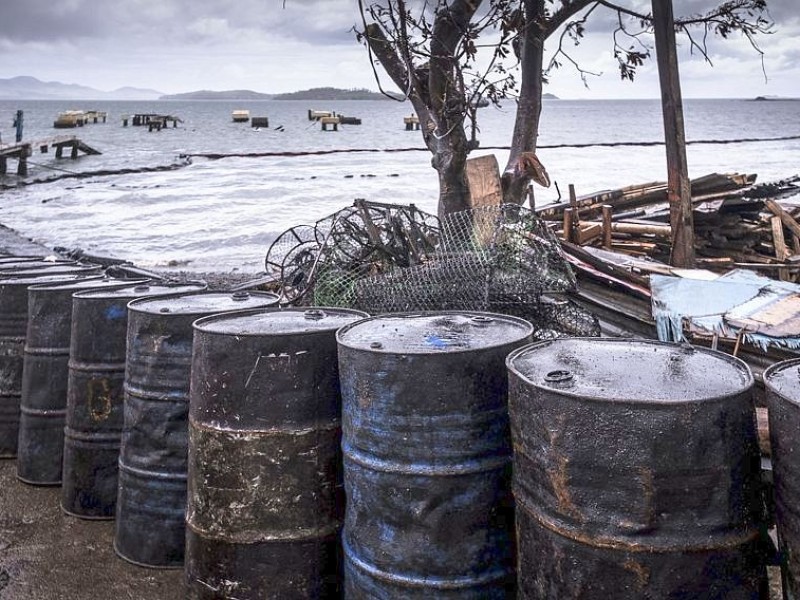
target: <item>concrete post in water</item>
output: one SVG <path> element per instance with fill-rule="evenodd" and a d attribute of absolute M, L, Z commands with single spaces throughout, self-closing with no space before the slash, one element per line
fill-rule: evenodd
<path fill-rule="evenodd" d="M 800 419 L 800 359 L 791 359 L 773 365 L 763 373 L 768 411 L 773 470 L 777 529 L 780 548 L 783 589 L 783 597 L 789 599 L 800 598 L 800 486 Z"/>
<path fill-rule="evenodd" d="M 342 328 L 337 334 L 343 409 L 343 455 L 347 501 L 343 540 L 346 597 L 350 599 L 385 598 L 505 599 L 514 597 L 513 505 L 510 490 L 511 454 L 507 409 L 507 377 L 504 360 L 510 351 L 530 341 L 533 327 L 527 320 L 479 312 L 436 312 L 430 313 L 383 315 Z"/>
<path fill-rule="evenodd" d="M 514 449 L 514 482 L 518 543 L 518 591 L 520 599 L 640 600 L 644 598 L 724 598 L 728 600 L 752 600 L 765 590 L 766 571 L 760 549 L 760 457 L 756 437 L 752 374 L 745 363 L 721 352 L 644 340 L 576 338 L 538 342 L 512 352 L 507 359 L 509 374 L 509 408 Z"/>
<path fill-rule="evenodd" d="M 145 566 L 178 568 L 183 564 L 185 544 L 185 518 L 187 495 L 188 414 L 193 335 L 192 323 L 199 318 L 213 314 L 276 305 L 279 299 L 276 294 L 261 292 L 206 292 L 137 300 L 129 304 L 129 319 L 127 333 L 127 358 L 124 389 L 125 416 L 119 463 L 119 479 L 114 547 L 118 555 L 130 562 Z"/>
<path fill-rule="evenodd" d="M 122 391 L 126 362 L 127 305 L 132 299 L 206 289 L 205 284 L 196 283 L 183 285 L 142 284 L 113 289 L 81 292 L 74 294 L 68 371 L 67 408 L 64 444 L 61 505 L 66 513 L 86 519 L 110 519 L 114 517 L 117 495 L 118 457 L 123 424 Z"/>
<path fill-rule="evenodd" d="M 369 316 L 346 308 L 249 310 L 196 321 L 190 399 L 186 574 L 187 596 L 194 600 L 209 600 L 227 596 L 251 600 L 266 598 L 340 598 L 341 586 L 339 535 L 344 515 L 341 446 L 341 409 L 335 332 L 339 328 Z"/>
<path fill-rule="evenodd" d="M 67 388 L 72 316 L 72 295 L 77 292 L 103 288 L 121 287 L 146 283 L 147 280 L 127 280 L 102 277 L 88 277 L 75 281 L 42 283 L 28 287 L 28 301 L 29 313 L 26 342 L 24 346 L 18 457 L 17 462 L 17 477 L 24 482 L 37 485 L 59 485 L 61 481 L 67 396 Z"/>

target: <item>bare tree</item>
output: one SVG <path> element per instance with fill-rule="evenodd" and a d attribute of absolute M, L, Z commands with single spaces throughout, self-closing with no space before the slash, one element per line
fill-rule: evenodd
<path fill-rule="evenodd" d="M 531 178 L 542 183 L 549 183 L 535 156 L 544 86 L 551 71 L 568 64 L 585 80 L 592 74 L 583 69 L 570 52 L 584 38 L 588 21 L 599 11 L 610 11 L 617 23 L 611 42 L 621 78 L 633 81 L 637 70 L 651 54 L 647 36 L 652 32 L 653 16 L 612 0 L 384 0 L 365 4 L 359 0 L 363 22 L 356 34 L 399 89 L 412 104 L 420 121 L 423 139 L 432 156 L 432 166 L 438 171 L 440 187 L 439 215 L 468 208 L 469 193 L 464 170 L 469 152 L 479 147 L 476 105 L 483 98 L 495 103 L 504 98 L 516 97 L 517 105 L 509 159 L 502 176 L 504 202 L 523 203 Z M 726 38 L 735 33 L 743 35 L 759 54 L 755 36 L 770 32 L 773 25 L 766 12 L 767 0 L 726 0 L 705 13 L 675 19 L 676 32 L 688 39 L 690 47 L 710 63 L 708 43 L 710 35 Z M 546 63 L 545 41 L 555 42 Z"/>

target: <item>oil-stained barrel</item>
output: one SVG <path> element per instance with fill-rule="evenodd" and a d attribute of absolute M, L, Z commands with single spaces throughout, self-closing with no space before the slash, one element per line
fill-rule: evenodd
<path fill-rule="evenodd" d="M 201 319 L 196 322 L 190 392 L 188 498 L 186 521 L 186 595 L 194 600 L 230 597 L 252 600 L 267 598 L 338 598 L 341 594 L 339 535 L 343 520 L 344 498 L 341 458 L 341 411 L 335 330 L 369 316 L 365 313 L 346 309 L 318 308 L 249 311 Z"/>
<path fill-rule="evenodd" d="M 125 381 L 125 418 L 119 465 L 119 481 L 114 546 L 118 555 L 130 562 L 145 566 L 176 568 L 183 564 L 185 549 L 185 516 L 187 496 L 188 410 L 193 337 L 192 323 L 199 318 L 213 314 L 276 305 L 279 299 L 276 294 L 261 292 L 208 292 L 134 301 L 129 304 L 128 351 Z"/>
<path fill-rule="evenodd" d="M 22 263 L 15 263 L 16 266 L 12 268 L 7 265 L 0 265 L 0 278 L 30 278 L 37 277 L 47 274 L 76 273 L 75 272 L 83 273 L 84 275 L 101 274 L 103 267 L 98 265 L 79 263 L 69 261 L 65 262 Z"/>
<path fill-rule="evenodd" d="M 9 278 L 0 278 L 0 458 L 13 458 L 17 455 L 19 428 L 24 346 L 27 329 L 28 315 L 28 287 L 33 284 L 78 279 L 81 272 L 75 274 L 63 273 L 53 275 L 43 271 L 39 277 Z"/>
<path fill-rule="evenodd" d="M 475 311 L 380 315 L 343 328 L 337 333 L 343 412 L 343 438 L 344 480 L 347 499 L 343 539 L 346 598 L 434 598 L 485 599 L 514 597 L 514 522 L 510 483 L 511 449 L 507 408 L 507 378 L 505 359 L 510 351 L 531 341 L 532 327 L 526 320 Z"/>
<path fill-rule="evenodd" d="M 519 598 L 530 599 L 593 599 L 692 598 L 737 600 L 758 598 L 765 582 L 765 567 L 759 550 L 760 504 L 760 461 L 755 424 L 752 374 L 744 362 L 724 354 L 684 345 L 618 339 L 576 338 L 539 342 L 513 352 L 507 359 L 509 374 L 509 406 L 514 453 L 514 489 L 517 521 Z"/>
<path fill-rule="evenodd" d="M 777 530 L 782 560 L 781 564 L 784 598 L 789 599 L 800 598 L 800 358 L 780 362 L 765 370 L 763 377 L 766 391 L 773 470 Z"/>
<path fill-rule="evenodd" d="M 202 290 L 207 286 L 200 283 L 174 285 L 149 283 L 104 290 L 85 291 L 74 294 L 68 368 L 67 409 L 64 437 L 61 507 L 66 513 L 86 519 L 110 519 L 114 517 L 117 494 L 118 459 L 124 419 L 123 404 L 123 385 L 125 374 L 128 312 L 127 303 L 138 298 Z"/>
<path fill-rule="evenodd" d="M 37 485 L 57 485 L 61 483 L 65 424 L 72 313 L 72 295 L 81 291 L 144 284 L 147 280 L 117 279 L 97 276 L 74 281 L 39 284 L 28 287 L 28 320 L 26 341 L 24 345 L 18 456 L 17 461 L 17 477 L 24 482 Z"/>

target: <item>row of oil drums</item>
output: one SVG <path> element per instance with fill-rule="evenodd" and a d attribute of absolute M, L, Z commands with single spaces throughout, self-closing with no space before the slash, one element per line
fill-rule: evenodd
<path fill-rule="evenodd" d="M 150 567 L 184 567 L 188 598 L 611 598 L 757 598 L 766 593 L 761 474 L 753 405 L 753 375 L 742 361 L 714 351 L 641 340 L 567 339 L 533 342 L 531 324 L 511 316 L 465 311 L 370 316 L 357 311 L 333 308 L 278 308 L 274 294 L 209 292 L 200 285 L 174 286 L 100 278 L 94 271 L 51 274 L 4 273 L 0 261 L 0 445 L 4 456 L 17 455 L 19 478 L 32 484 L 62 484 L 63 510 L 83 518 L 115 518 L 115 550 L 124 560 Z M 797 363 L 786 363 L 767 370 L 779 530 L 787 561 L 786 588 L 796 594 L 799 489 L 792 453 L 800 422 Z"/>

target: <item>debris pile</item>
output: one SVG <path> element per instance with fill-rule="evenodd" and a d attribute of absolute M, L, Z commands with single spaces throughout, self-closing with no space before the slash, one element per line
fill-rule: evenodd
<path fill-rule="evenodd" d="M 293 227 L 277 238 L 266 255 L 266 269 L 275 278 L 286 303 L 355 308 L 374 314 L 442 310 L 477 310 L 525 317 L 534 324 L 538 340 L 569 335 L 593 336 L 600 334 L 596 319 L 570 299 L 577 283 L 554 232 L 531 211 L 518 205 L 487 206 L 448 215 L 440 221 L 437 217 L 419 210 L 413 205 L 403 206 L 356 200 L 354 204 L 313 224 Z"/>

